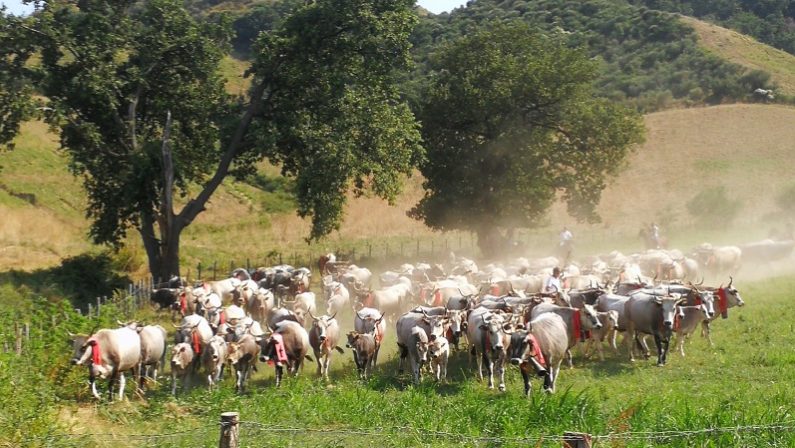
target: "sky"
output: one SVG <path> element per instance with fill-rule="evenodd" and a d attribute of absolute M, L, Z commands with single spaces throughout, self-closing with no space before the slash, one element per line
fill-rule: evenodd
<path fill-rule="evenodd" d="M 465 4 L 467 0 L 418 0 L 418 4 L 433 13 L 437 14 L 445 11 L 449 11 L 457 7 Z M 0 3 L 4 4 L 12 14 L 17 15 L 29 13 L 33 10 L 33 5 L 23 5 L 21 0 L 0 0 Z"/>

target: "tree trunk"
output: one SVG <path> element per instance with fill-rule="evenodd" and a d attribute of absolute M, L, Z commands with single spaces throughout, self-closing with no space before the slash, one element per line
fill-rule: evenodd
<path fill-rule="evenodd" d="M 148 259 L 149 271 L 155 284 L 167 282 L 170 278 L 180 275 L 179 249 L 181 232 L 185 226 L 181 225 L 179 220 L 172 220 L 170 226 L 164 224 L 159 233 L 164 237 L 161 239 L 156 238 L 154 230 L 154 220 L 150 219 L 143 219 L 140 231 Z M 158 220 L 161 226 L 166 220 Z M 148 215 L 142 214 L 144 217 Z"/>
<path fill-rule="evenodd" d="M 492 258 L 499 257 L 507 247 L 505 235 L 504 237 L 497 227 L 485 225 L 478 228 L 476 232 L 478 237 L 478 246 L 483 256 L 487 258 Z"/>

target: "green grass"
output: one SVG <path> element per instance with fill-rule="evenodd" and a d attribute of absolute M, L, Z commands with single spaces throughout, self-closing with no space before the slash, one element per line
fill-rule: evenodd
<path fill-rule="evenodd" d="M 504 393 L 489 390 L 476 380 L 463 352 L 454 355 L 448 385 L 438 385 L 427 379 L 418 387 L 411 386 L 408 375 L 397 377 L 392 333 L 385 339 L 385 355 L 371 380 L 364 384 L 355 378 L 349 353 L 334 359 L 330 384 L 314 378 L 314 365 L 308 364 L 299 378 L 286 380 L 281 388 L 275 389 L 271 369 L 261 364 L 244 395 L 235 394 L 229 377 L 213 393 L 200 386 L 174 399 L 165 384 L 147 393 L 146 399 L 134 398 L 122 403 L 94 403 L 87 392 L 84 370 L 68 367 L 64 331 L 93 327 L 87 319 L 71 316 L 53 330 L 37 330 L 36 319 L 49 319 L 47 312 L 67 313 L 56 305 L 43 303 L 7 287 L 2 290 L 3 302 L 25 316 L 33 315 L 34 338 L 44 338 L 32 355 L 21 359 L 12 354 L 0 354 L 0 399 L 6 404 L 0 414 L 0 441 L 15 445 L 36 436 L 49 438 L 46 446 L 140 446 L 189 447 L 216 446 L 219 413 L 230 411 L 241 412 L 243 446 L 456 446 L 463 445 L 510 446 L 559 446 L 558 436 L 565 431 L 582 431 L 597 435 L 625 432 L 695 431 L 707 428 L 761 425 L 793 421 L 795 358 L 789 350 L 795 345 L 794 312 L 789 300 L 795 288 L 795 278 L 788 276 L 757 283 L 737 283 L 748 306 L 730 310 L 730 318 L 713 323 L 714 348 L 697 336 L 686 345 L 687 358 L 671 352 L 667 367 L 657 368 L 652 360 L 630 363 L 624 355 L 608 355 L 606 361 L 586 360 L 575 353 L 575 369 L 562 369 L 556 395 L 543 394 L 536 379 L 530 400 L 523 397 L 519 372 L 511 366 L 506 374 L 508 391 Z M 792 446 L 795 442 L 794 432 L 762 430 L 745 432 L 703 433 L 682 437 L 615 441 L 620 446 Z M 110 326 L 120 311 L 108 306 L 102 324 Z M 131 435 L 180 433 L 156 439 L 135 438 Z M 116 434 L 113 440 L 95 435 L 77 438 L 76 434 Z M 140 317 L 150 321 L 158 317 L 145 310 Z M 22 308 L 10 298 L 25 299 L 29 304 Z M 29 418 L 33 419 L 22 433 L 18 428 Z"/>

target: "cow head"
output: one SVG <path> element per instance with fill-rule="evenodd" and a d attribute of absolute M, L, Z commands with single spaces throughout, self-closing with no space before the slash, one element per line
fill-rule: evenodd
<path fill-rule="evenodd" d="M 513 330 L 508 323 L 506 323 L 503 315 L 494 313 L 487 315 L 481 315 L 482 322 L 478 329 L 484 332 L 484 336 L 487 336 L 488 345 L 487 349 L 495 353 L 502 352 L 505 348 L 505 342 L 502 336 L 512 334 Z"/>
<path fill-rule="evenodd" d="M 331 317 L 326 315 L 318 317 L 313 316 L 311 312 L 307 314 L 313 319 L 311 331 L 317 335 L 318 339 L 321 343 L 325 342 L 329 335 L 329 328 L 337 325 L 335 318 L 336 314 L 335 312 Z"/>
<path fill-rule="evenodd" d="M 194 352 L 189 343 L 180 343 L 175 345 L 172 349 L 171 364 L 173 369 L 186 370 L 191 364 L 194 357 Z"/>
<path fill-rule="evenodd" d="M 531 357 L 533 352 L 532 339 L 528 337 L 529 332 L 522 330 L 518 330 L 511 334 L 511 339 L 509 353 L 510 362 L 517 366 L 525 362 L 527 358 Z"/>
<path fill-rule="evenodd" d="M 431 336 L 430 341 L 428 345 L 428 353 L 431 359 L 437 359 L 449 351 L 449 345 L 447 339 L 443 337 L 437 337 Z"/>
<path fill-rule="evenodd" d="M 205 348 L 206 353 L 214 362 L 218 362 L 227 344 L 225 340 L 220 336 L 213 336 L 208 343 Z"/>
<path fill-rule="evenodd" d="M 602 324 L 599 319 L 596 311 L 593 306 L 586 304 L 585 303 L 581 309 L 580 315 L 581 317 L 582 328 L 589 329 L 589 328 L 600 329 L 602 328 Z"/>
<path fill-rule="evenodd" d="M 446 316 L 431 316 L 427 314 L 423 309 L 422 311 L 423 317 L 422 321 L 430 327 L 430 335 L 443 336 L 446 330 L 446 326 L 449 322 Z"/>
<path fill-rule="evenodd" d="M 355 331 L 352 331 L 347 334 L 347 340 L 346 347 L 348 348 L 352 348 L 352 350 L 355 346 L 355 343 L 359 338 L 362 335 Z"/>
<path fill-rule="evenodd" d="M 670 295 L 664 296 L 654 296 L 654 302 L 661 307 L 663 327 L 668 330 L 672 330 L 674 326 L 675 316 L 677 311 L 677 307 L 682 301 L 681 295 L 677 293 L 671 293 Z"/>
<path fill-rule="evenodd" d="M 446 317 L 449 323 L 449 329 L 452 337 L 450 342 L 457 346 L 461 335 L 465 328 L 466 323 L 463 319 L 464 315 L 464 310 L 449 310 L 449 308 L 446 312 Z"/>

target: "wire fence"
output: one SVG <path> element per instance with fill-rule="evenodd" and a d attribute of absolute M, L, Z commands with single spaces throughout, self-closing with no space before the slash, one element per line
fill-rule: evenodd
<path fill-rule="evenodd" d="M 795 420 L 768 424 L 718 427 L 690 430 L 642 431 L 617 432 L 593 435 L 578 433 L 514 436 L 468 434 L 404 426 L 396 426 L 385 428 L 314 428 L 294 426 L 282 426 L 253 421 L 239 421 L 239 446 L 356 446 L 375 445 L 383 447 L 390 446 L 419 446 L 423 445 L 444 446 L 533 446 L 537 447 L 560 446 L 565 442 L 587 440 L 593 446 L 622 446 L 626 444 L 655 445 L 678 442 L 686 444 L 705 437 L 732 436 L 738 441 L 747 436 L 782 436 L 792 438 L 795 427 Z M 177 431 L 153 434 L 117 434 L 111 433 L 55 434 L 25 439 L 33 444 L 88 446 L 92 445 L 121 447 L 132 446 L 187 447 L 212 447 L 219 446 L 220 423 L 208 423 L 203 425 Z"/>

